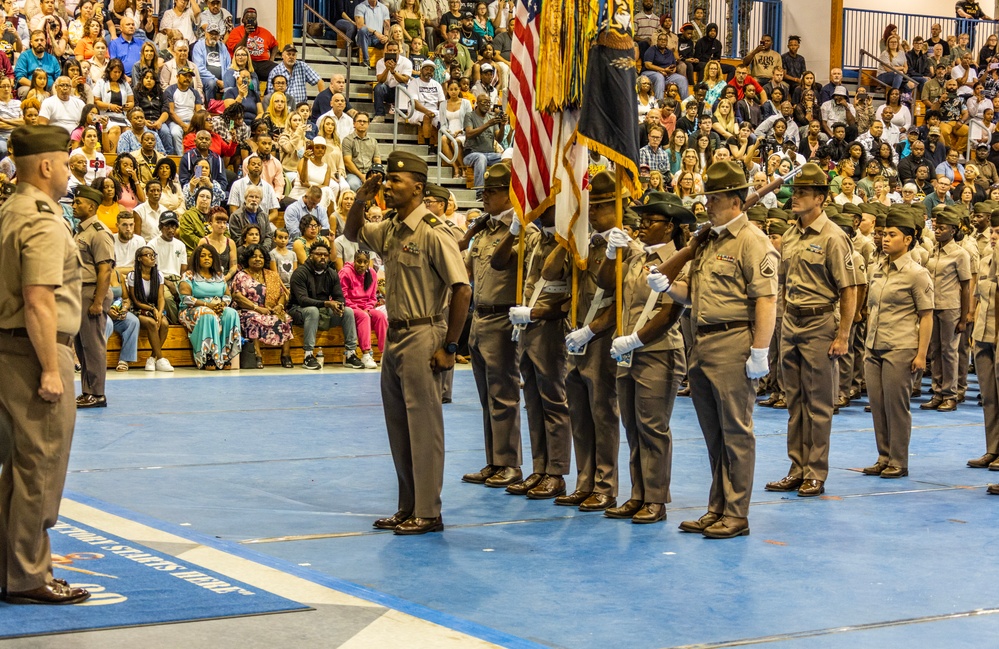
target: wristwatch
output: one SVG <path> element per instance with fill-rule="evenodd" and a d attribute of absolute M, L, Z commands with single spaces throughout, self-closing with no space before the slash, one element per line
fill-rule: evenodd
<path fill-rule="evenodd" d="M 455 355 L 458 350 L 458 345 L 456 342 L 446 343 L 443 349 L 449 354 Z"/>

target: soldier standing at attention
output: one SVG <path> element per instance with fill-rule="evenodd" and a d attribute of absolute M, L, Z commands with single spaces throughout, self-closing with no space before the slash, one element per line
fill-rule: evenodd
<path fill-rule="evenodd" d="M 90 593 L 53 577 L 48 530 L 57 522 L 68 462 L 76 414 L 73 400 L 74 362 L 71 345 L 80 323 L 81 301 L 80 256 L 58 201 L 64 194 L 68 180 L 68 133 L 59 126 L 26 126 L 14 129 L 8 142 L 17 167 L 17 189 L 0 210 L 0 362 L 5 376 L 0 385 L 0 586 L 3 600 L 10 604 L 70 604 L 85 601 Z"/>
<path fill-rule="evenodd" d="M 520 419 L 520 378 L 517 360 L 517 343 L 512 340 L 513 326 L 509 319 L 510 308 L 516 305 L 517 258 L 509 259 L 504 266 L 491 263 L 497 248 L 509 231 L 512 220 L 516 217 L 509 193 L 511 170 L 509 163 L 504 161 L 492 166 L 485 172 L 482 199 L 486 218 L 481 218 L 466 232 L 466 240 L 475 238 L 467 254 L 466 266 L 473 283 L 474 312 L 469 341 L 472 367 L 483 413 L 483 419 L 486 466 L 477 472 L 463 475 L 462 481 L 494 487 L 506 487 L 521 481 L 523 477 L 520 467 L 522 462 Z"/>
<path fill-rule="evenodd" d="M 81 367 L 82 395 L 75 400 L 78 408 L 107 407 L 105 393 L 107 341 L 105 337 L 106 318 L 112 299 L 110 288 L 111 275 L 115 261 L 113 235 L 97 218 L 97 210 L 103 199 L 101 192 L 86 185 L 82 185 L 77 188 L 73 206 L 74 217 L 80 221 L 79 231 L 75 238 L 78 245 L 82 261 L 82 303 L 84 308 L 78 334 L 75 339 L 75 348 Z"/>
<path fill-rule="evenodd" d="M 610 355 L 617 360 L 617 392 L 620 412 L 630 448 L 629 463 L 632 486 L 631 497 L 622 506 L 606 510 L 604 515 L 610 518 L 629 518 L 635 524 L 648 524 L 666 520 L 666 505 L 670 500 L 672 449 L 671 416 L 680 381 L 687 370 L 679 321 L 683 306 L 674 302 L 664 293 L 652 291 L 645 280 L 648 273 L 673 255 L 686 242 L 682 226 L 695 223 L 694 215 L 684 207 L 675 193 L 653 192 L 647 195 L 648 202 L 633 209 L 640 215 L 639 235 L 645 248 L 639 253 L 629 246 L 630 238 L 616 227 L 608 235 L 607 259 L 623 248 L 628 255 L 623 283 L 624 333 L 612 340 Z M 609 287 L 615 284 L 614 265 L 605 263 L 598 277 L 599 285 Z"/>
<path fill-rule="evenodd" d="M 574 408 L 570 417 L 577 470 L 576 486 L 573 493 L 555 499 L 555 505 L 576 506 L 583 511 L 604 511 L 615 507 L 618 484 L 617 465 L 620 448 L 620 429 L 616 385 L 616 368 L 610 352 L 615 322 L 614 291 L 607 291 L 597 286 L 596 277 L 604 264 L 611 263 L 606 256 L 606 234 L 615 224 L 615 197 L 616 177 L 614 173 L 603 171 L 593 176 L 590 189 L 588 218 L 591 234 L 586 270 L 579 272 L 578 283 L 577 322 L 570 323 L 573 330 L 565 338 L 569 359 L 569 370 L 566 379 L 567 398 Z M 565 248 L 560 248 L 546 260 L 545 277 L 563 267 L 567 256 Z M 629 201 L 630 193 L 625 189 L 622 200 Z"/>
<path fill-rule="evenodd" d="M 913 217 L 903 205 L 893 205 L 889 211 L 882 240 L 887 258 L 873 270 L 868 299 L 869 323 L 865 372 L 873 417 L 878 456 L 876 463 L 863 469 L 864 475 L 876 475 L 885 478 L 898 478 L 908 475 L 908 453 L 911 434 L 910 394 L 915 377 L 924 369 L 933 321 L 934 291 L 930 274 L 907 253 L 917 245 Z"/>
<path fill-rule="evenodd" d="M 999 386 L 996 379 L 996 286 L 994 250 L 995 246 L 992 244 L 983 251 L 976 293 L 978 308 L 972 310 L 977 314 L 973 332 L 975 347 L 974 359 L 984 413 L 986 452 L 981 457 L 969 460 L 966 465 L 972 468 L 987 468 L 999 471 Z M 992 242 L 999 241 L 999 208 L 990 215 L 990 238 Z"/>
<path fill-rule="evenodd" d="M 441 371 L 453 368 L 458 340 L 466 317 L 471 293 L 465 268 L 453 237 L 442 220 L 432 215 L 423 204 L 428 167 L 425 161 L 410 153 L 394 152 L 388 157 L 387 178 L 384 184 L 384 199 L 390 210 L 380 223 L 365 223 L 364 205 L 377 194 L 381 183 L 380 174 L 374 174 L 358 189 L 356 199 L 346 219 L 345 235 L 349 241 L 360 243 L 381 256 L 392 295 L 387 304 L 389 323 L 388 344 L 382 358 L 381 391 L 389 441 L 399 483 L 398 513 L 374 523 L 377 529 L 391 529 L 399 535 L 414 535 L 443 530 L 440 495 L 443 482 L 444 442 Z"/>
<path fill-rule="evenodd" d="M 856 306 L 856 281 L 852 242 L 839 226 L 831 221 L 822 209 L 828 194 L 828 177 L 817 164 L 807 163 L 792 184 L 792 210 L 798 221 L 783 236 L 781 274 L 784 281 L 785 303 L 781 336 L 781 363 L 789 414 L 787 446 L 791 467 L 786 478 L 766 484 L 766 490 L 784 492 L 796 490 L 802 498 L 823 494 L 828 471 L 828 457 L 833 411 L 838 382 L 838 359 L 848 351 Z M 838 300 L 839 318 L 835 313 Z"/>
<path fill-rule="evenodd" d="M 507 492 L 536 500 L 555 498 L 565 493 L 565 477 L 570 467 L 571 428 L 565 388 L 566 358 L 565 336 L 566 332 L 564 305 L 570 297 L 565 272 L 558 279 L 546 280 L 541 275 L 546 258 L 560 245 L 555 237 L 555 207 L 548 207 L 537 220 L 540 228 L 530 225 L 525 233 L 527 263 L 522 305 L 510 308 L 509 317 L 519 340 L 519 364 L 530 435 L 533 464 L 532 473 L 523 481 L 507 486 Z M 492 263 L 502 268 L 508 264 L 521 229 L 520 219 L 515 218 L 511 224 L 510 235 L 503 240 L 493 256 Z"/>
<path fill-rule="evenodd" d="M 971 303 L 971 286 L 972 274 L 970 253 L 954 240 L 961 223 L 961 209 L 956 206 L 946 206 L 935 218 L 933 229 L 936 244 L 926 265 L 935 284 L 933 326 L 929 355 L 932 360 L 933 396 L 930 401 L 920 405 L 920 409 L 944 412 L 955 411 L 957 404 L 958 373 L 960 339 L 966 327 Z"/>
<path fill-rule="evenodd" d="M 687 246 L 659 268 L 660 274 L 649 274 L 647 281 L 653 290 L 666 291 L 675 301 L 691 305 L 694 337 L 688 373 L 694 405 L 707 446 L 712 475 L 707 514 L 695 521 L 683 521 L 681 531 L 702 533 L 706 538 L 725 539 L 750 534 L 748 518 L 755 466 L 755 441 L 752 418 L 757 380 L 768 373 L 768 355 L 776 314 L 778 255 L 763 232 L 749 224 L 743 206 L 749 186 L 741 166 L 735 161 L 720 161 L 708 167 L 705 189 L 710 226 L 691 239 Z M 690 275 L 678 275 L 670 286 L 668 268 L 679 269 L 690 260 Z"/>

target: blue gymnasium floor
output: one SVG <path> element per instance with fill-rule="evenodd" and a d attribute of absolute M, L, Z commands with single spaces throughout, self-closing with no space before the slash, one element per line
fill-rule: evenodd
<path fill-rule="evenodd" d="M 971 390 L 968 401 L 951 415 L 915 410 L 909 478 L 884 480 L 856 472 L 876 459 L 870 416 L 857 404 L 835 418 L 827 496 L 815 500 L 764 492 L 764 483 L 785 475 L 785 411 L 757 408 L 758 457 L 750 536 L 722 542 L 678 532 L 677 523 L 704 512 L 709 479 L 706 453 L 690 400 L 678 397 L 672 423 L 674 446 L 671 504 L 667 523 L 640 526 L 460 482 L 460 475 L 483 465 L 481 418 L 471 371 L 456 371 L 454 403 L 445 407 L 447 456 L 443 494 L 446 533 L 407 538 L 372 530 L 371 521 L 395 511 L 396 483 L 382 418 L 377 372 L 186 376 L 108 382 L 109 410 L 79 413 L 66 496 L 83 495 L 254 552 L 383 593 L 382 603 L 449 626 L 447 615 L 473 623 L 470 633 L 505 646 L 658 649 L 668 647 L 995 647 L 999 630 L 999 594 L 994 577 L 997 497 L 985 495 L 984 485 L 999 474 L 965 468 L 965 460 L 983 453 L 982 413 Z M 628 497 L 627 446 L 622 433 L 620 502 Z M 530 468 L 529 441 L 524 417 L 524 467 Z"/>

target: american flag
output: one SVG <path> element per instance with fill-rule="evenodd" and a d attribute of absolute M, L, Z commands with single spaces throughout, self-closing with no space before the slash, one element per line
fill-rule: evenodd
<path fill-rule="evenodd" d="M 509 110 L 514 133 L 512 165 L 511 198 L 523 222 L 531 221 L 539 215 L 549 196 L 551 185 L 551 167 L 553 119 L 550 114 L 539 112 L 535 107 L 535 79 L 540 39 L 539 31 L 541 0 L 517 0 L 511 54 L 511 76 L 509 92 Z"/>

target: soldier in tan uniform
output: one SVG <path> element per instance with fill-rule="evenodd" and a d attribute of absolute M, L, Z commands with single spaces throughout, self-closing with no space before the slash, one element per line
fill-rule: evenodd
<path fill-rule="evenodd" d="M 930 274 L 907 253 L 917 245 L 911 212 L 902 205 L 893 205 L 889 211 L 883 236 L 883 247 L 888 256 L 873 272 L 868 298 L 869 322 L 865 373 L 872 412 L 879 456 L 875 464 L 862 470 L 865 475 L 878 475 L 884 478 L 897 478 L 908 475 L 908 450 L 911 431 L 910 395 L 913 379 L 924 366 L 933 322 L 934 292 Z"/>
<path fill-rule="evenodd" d="M 364 205 L 377 194 L 381 183 L 380 173 L 373 175 L 357 190 L 357 199 L 348 214 L 344 232 L 348 240 L 362 244 L 382 257 L 390 296 L 386 303 L 389 321 L 388 343 L 382 359 L 381 390 L 389 441 L 399 483 L 398 513 L 374 523 L 375 528 L 394 530 L 395 534 L 414 535 L 443 530 L 440 495 L 443 482 L 444 442 L 441 371 L 452 368 L 471 293 L 465 268 L 455 240 L 442 221 L 430 213 L 423 204 L 428 164 L 413 154 L 395 151 L 389 156 L 383 196 L 390 210 L 381 223 L 365 223 Z"/>
<path fill-rule="evenodd" d="M 614 293 L 597 286 L 596 277 L 603 265 L 611 262 L 606 257 L 606 240 L 603 235 L 615 225 L 615 194 L 616 178 L 613 173 L 602 171 L 591 178 L 588 219 L 591 235 L 586 269 L 578 272 L 577 321 L 569 325 L 574 329 L 565 337 L 569 357 L 569 370 L 566 379 L 567 398 L 572 407 L 570 417 L 577 470 L 576 484 L 573 493 L 557 498 L 554 504 L 564 506 L 578 506 L 581 511 L 602 511 L 615 507 L 618 484 L 617 465 L 620 448 L 620 431 L 614 362 L 610 355 L 615 320 Z M 566 260 L 566 249 L 558 249 L 546 262 L 545 275 L 562 268 Z M 624 201 L 630 199 L 630 192 L 624 190 Z M 641 248 L 634 244 L 636 252 Z"/>
<path fill-rule="evenodd" d="M 102 201 L 101 192 L 83 184 L 77 189 L 73 205 L 74 217 L 80 221 L 79 231 L 75 237 L 82 259 L 82 302 L 84 309 L 78 334 L 75 339 L 75 348 L 81 367 L 82 394 L 76 401 L 78 408 L 106 407 L 105 386 L 107 363 L 107 343 L 105 332 L 107 315 L 112 299 L 110 288 L 111 273 L 115 262 L 113 235 L 97 218 L 97 209 Z"/>
<path fill-rule="evenodd" d="M 775 334 L 772 338 L 768 358 L 770 372 L 767 378 L 767 387 L 770 392 L 770 396 L 759 403 L 760 406 L 781 409 L 787 409 L 786 398 L 783 387 L 783 378 L 780 365 L 780 336 Z M 771 244 L 780 255 L 782 249 L 783 236 L 790 227 L 786 220 L 772 218 L 768 218 L 767 234 Z M 775 331 L 780 332 L 782 325 L 784 303 L 783 296 L 784 289 L 783 284 L 779 282 L 776 303 L 776 312 Z M 773 213 L 776 208 L 772 208 L 769 212 Z"/>
<path fill-rule="evenodd" d="M 686 242 L 681 226 L 694 224 L 694 216 L 673 193 L 653 192 L 646 196 L 647 202 L 634 208 L 640 217 L 639 235 L 644 246 L 642 252 L 635 252 L 624 232 L 615 228 L 608 235 L 607 257 L 611 258 L 622 248 L 627 254 L 623 284 L 624 333 L 612 340 L 611 355 L 617 362 L 617 387 L 619 407 L 630 450 L 629 463 L 632 486 L 630 498 L 623 505 L 604 511 L 608 518 L 630 518 L 633 523 L 646 524 L 667 520 L 666 505 L 670 500 L 672 449 L 671 416 L 679 384 L 687 369 L 679 318 L 684 308 L 664 293 L 651 290 L 646 281 L 649 272 L 671 257 Z M 604 264 L 598 278 L 599 286 L 609 288 L 615 285 L 616 277 L 613 264 Z"/>
<path fill-rule="evenodd" d="M 17 189 L 0 210 L 0 363 L 4 377 L 0 384 L 0 591 L 7 604 L 70 604 L 86 600 L 90 593 L 53 577 L 48 529 L 56 524 L 65 480 L 76 414 L 73 398 L 74 366 L 72 341 L 80 324 L 80 255 L 57 199 L 64 195 L 68 176 L 68 133 L 57 125 L 15 128 L 8 142 L 17 167 Z"/>
<path fill-rule="evenodd" d="M 568 270 L 551 280 L 541 277 L 545 259 L 560 246 L 555 237 L 555 208 L 550 206 L 539 218 L 536 227 L 532 223 L 525 232 L 526 268 L 522 303 L 510 309 L 509 316 L 519 343 L 519 364 L 531 441 L 533 465 L 531 474 L 524 480 L 508 486 L 507 492 L 537 500 L 554 498 L 565 494 L 565 477 L 570 467 L 571 430 L 565 386 L 567 356 L 565 344 L 566 326 L 564 306 L 569 299 Z M 503 240 L 493 255 L 493 263 L 504 268 L 516 254 L 513 249 L 520 236 L 521 222 L 515 218 L 511 224 L 510 235 Z"/>
<path fill-rule="evenodd" d="M 434 216 L 442 220 L 457 242 L 462 240 L 464 233 L 454 221 L 446 218 L 445 213 L 451 193 L 444 187 L 428 182 L 424 192 L 424 205 Z M 454 367 L 441 372 L 442 383 L 443 387 L 442 394 L 442 403 L 452 403 Z"/>
<path fill-rule="evenodd" d="M 984 413 L 986 452 L 980 457 L 968 461 L 967 465 L 972 468 L 988 468 L 999 471 L 999 385 L 996 378 L 996 280 L 994 252 L 994 242 L 983 250 L 976 294 L 977 298 L 976 320 L 973 331 L 973 338 L 975 345 L 975 365 Z M 999 209 L 990 214 L 990 237 L 992 242 L 999 241 Z"/>
<path fill-rule="evenodd" d="M 518 258 L 507 259 L 505 264 L 493 263 L 494 252 L 509 232 L 512 221 L 516 217 L 509 193 L 511 170 L 509 163 L 504 161 L 490 167 L 485 173 L 483 192 L 483 208 L 488 217 L 477 220 L 465 235 L 473 242 L 467 253 L 466 266 L 473 285 L 474 312 L 469 342 L 472 367 L 483 413 L 483 425 L 486 465 L 477 472 L 465 474 L 462 481 L 494 487 L 506 487 L 523 480 L 520 420 L 520 377 L 518 364 L 517 344 L 513 339 L 513 326 L 509 319 L 510 308 L 516 305 Z"/>
<path fill-rule="evenodd" d="M 752 416 L 755 399 L 755 381 L 768 373 L 768 352 L 776 314 L 778 256 L 762 231 L 750 225 L 742 208 L 749 187 L 740 164 L 724 160 L 710 165 L 704 187 L 710 224 L 670 261 L 660 267 L 661 274 L 650 274 L 647 281 L 654 290 L 666 290 L 675 301 L 692 305 L 694 340 L 688 373 L 693 401 L 708 450 L 712 479 L 707 513 L 698 520 L 684 521 L 679 528 L 686 532 L 698 532 L 709 538 L 730 538 L 750 534 L 748 518 L 755 464 L 755 441 Z M 689 275 L 678 274 L 670 286 L 670 272 L 690 261 Z"/>
<path fill-rule="evenodd" d="M 932 360 L 933 389 L 934 394 L 930 401 L 919 405 L 924 410 L 954 411 L 957 406 L 957 393 L 960 338 L 966 328 L 971 304 L 971 258 L 967 250 L 954 239 L 961 222 L 960 207 L 948 206 L 935 216 L 934 233 L 936 244 L 926 266 L 933 280 L 934 294 L 933 334 L 931 339 L 929 355 Z"/>
<path fill-rule="evenodd" d="M 850 240 L 857 288 L 857 307 L 849 334 L 847 351 L 838 361 L 838 384 L 834 402 L 834 414 L 839 412 L 839 408 L 850 407 L 854 385 L 854 369 L 858 361 L 857 357 L 859 353 L 861 364 L 863 360 L 863 349 L 857 350 L 854 345 L 860 328 L 865 323 L 863 314 L 865 310 L 862 305 L 866 305 L 867 275 L 867 265 L 864 257 L 857 247 L 855 241 L 855 227 L 859 216 L 859 208 L 851 202 L 843 206 L 843 212 L 836 211 L 835 206 L 830 205 L 825 208 L 830 221 L 841 229 Z M 852 215 L 846 210 L 847 206 L 858 210 L 857 215 Z"/>
<path fill-rule="evenodd" d="M 830 221 L 823 208 L 828 192 L 828 178 L 818 165 L 810 162 L 793 181 L 792 210 L 798 222 L 783 236 L 781 274 L 784 284 L 784 311 L 781 335 L 781 362 L 789 413 L 787 448 L 791 466 L 786 477 L 766 484 L 766 490 L 784 492 L 795 491 L 804 498 L 823 494 L 828 471 L 828 456 L 835 396 L 838 384 L 838 359 L 848 351 L 850 331 L 855 313 L 856 286 L 852 243 L 839 227 Z"/>

